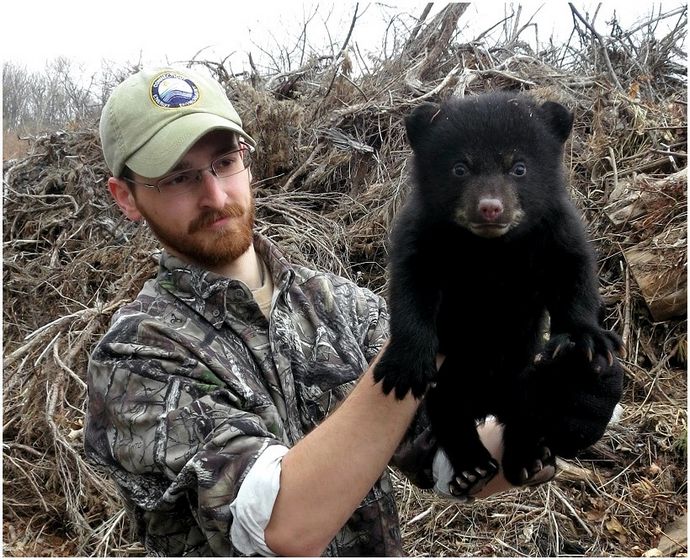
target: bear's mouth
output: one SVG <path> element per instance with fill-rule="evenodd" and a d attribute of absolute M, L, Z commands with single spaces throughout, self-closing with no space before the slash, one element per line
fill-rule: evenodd
<path fill-rule="evenodd" d="M 498 223 L 476 222 L 470 222 L 469 227 L 470 231 L 474 234 L 482 237 L 491 238 L 499 237 L 505 234 L 511 227 L 512 223 Z"/>

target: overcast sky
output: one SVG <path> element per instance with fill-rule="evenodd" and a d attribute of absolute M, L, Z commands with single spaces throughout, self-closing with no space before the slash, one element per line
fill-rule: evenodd
<path fill-rule="evenodd" d="M 239 72 L 247 68 L 247 53 L 251 52 L 255 60 L 261 59 L 261 50 L 276 52 L 276 45 L 289 46 L 294 44 L 305 21 L 316 12 L 308 26 L 308 40 L 316 50 L 327 44 L 330 35 L 331 42 L 338 45 L 345 39 L 355 7 L 355 1 L 342 0 L 335 5 L 327 2 L 290 2 L 201 0 L 182 2 L 178 1 L 116 0 L 109 2 L 78 0 L 10 0 L 2 3 L 0 38 L 3 60 L 24 64 L 30 71 L 43 69 L 46 61 L 65 56 L 91 69 L 97 69 L 103 59 L 118 63 L 143 61 L 146 65 L 190 60 L 200 49 L 205 49 L 200 58 L 216 62 L 234 53 L 230 59 L 233 71 Z M 396 13 L 409 25 L 412 19 L 403 16 L 420 16 L 426 2 L 360 2 L 358 21 L 350 44 L 357 44 L 362 51 L 382 52 L 387 26 Z M 572 28 L 572 18 L 566 1 L 520 1 L 523 7 L 521 23 L 538 11 L 539 39 L 543 42 L 560 29 L 569 33 Z M 484 1 L 473 3 L 459 24 L 470 26 L 465 32 L 467 41 L 502 18 L 507 6 L 503 2 Z M 624 27 L 649 13 L 652 3 L 633 0 L 605 0 L 596 26 L 602 31 L 607 31 L 606 22 L 614 11 Z M 582 13 L 593 13 L 598 3 L 582 0 L 574 2 Z M 665 12 L 684 3 L 679 0 L 662 3 Z M 445 3 L 434 3 L 437 12 Z M 534 31 L 524 35 L 534 38 Z"/>

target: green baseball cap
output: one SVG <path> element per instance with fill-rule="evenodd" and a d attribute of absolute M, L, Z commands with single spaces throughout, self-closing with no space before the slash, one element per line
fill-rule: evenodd
<path fill-rule="evenodd" d="M 167 174 L 201 137 L 212 130 L 224 129 L 237 133 L 254 148 L 257 143 L 242 129 L 242 121 L 219 83 L 210 77 L 187 69 L 180 69 L 169 67 L 141 71 L 129 77 L 113 90 L 102 111 L 99 128 L 102 147 L 106 163 L 114 176 L 119 177 L 126 166 L 139 175 L 149 178 L 155 178 Z"/>

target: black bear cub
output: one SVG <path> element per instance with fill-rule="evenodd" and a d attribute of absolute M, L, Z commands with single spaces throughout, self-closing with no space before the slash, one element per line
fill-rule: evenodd
<path fill-rule="evenodd" d="M 570 454 L 600 438 L 621 392 L 621 377 L 615 373 L 601 390 L 595 385 L 590 426 L 558 417 L 561 402 L 575 409 L 589 403 L 568 403 L 568 392 L 579 390 L 578 379 L 609 374 L 621 339 L 599 325 L 600 302 L 593 255 L 586 240 L 583 225 L 567 194 L 563 165 L 563 147 L 572 129 L 573 114 L 556 102 L 535 103 L 531 98 L 510 92 L 496 92 L 437 104 L 426 103 L 416 108 L 406 119 L 407 136 L 413 150 L 413 190 L 396 220 L 391 239 L 389 296 L 391 320 L 391 340 L 373 373 L 385 392 L 403 398 L 410 389 L 418 398 L 430 387 L 426 399 L 434 433 L 453 465 L 456 478 L 450 489 L 456 495 L 474 494 L 499 470 L 476 434 L 476 420 L 493 413 L 504 426 L 503 473 L 512 484 L 529 484 L 555 452 Z M 442 368 L 436 372 L 436 352 L 447 355 Z M 542 339 L 549 320 L 551 336 L 545 348 Z"/>

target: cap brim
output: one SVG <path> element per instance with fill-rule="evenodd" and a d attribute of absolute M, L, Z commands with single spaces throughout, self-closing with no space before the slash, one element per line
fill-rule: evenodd
<path fill-rule="evenodd" d="M 228 130 L 236 133 L 254 147 L 256 143 L 239 125 L 227 119 L 211 113 L 194 113 L 185 115 L 171 122 L 157 133 L 125 162 L 126 166 L 140 176 L 148 178 L 155 178 L 160 177 L 171 171 L 189 149 L 203 136 L 207 133 L 214 130 Z"/>

